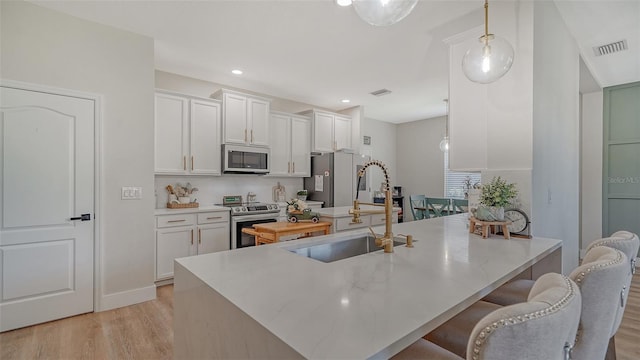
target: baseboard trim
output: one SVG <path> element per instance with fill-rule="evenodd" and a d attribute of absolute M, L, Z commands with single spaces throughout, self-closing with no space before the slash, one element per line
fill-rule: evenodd
<path fill-rule="evenodd" d="M 156 299 L 156 288 L 155 284 L 150 286 L 116 293 L 103 296 L 100 302 L 101 308 L 95 310 L 96 312 L 109 310 L 139 303 Z"/>

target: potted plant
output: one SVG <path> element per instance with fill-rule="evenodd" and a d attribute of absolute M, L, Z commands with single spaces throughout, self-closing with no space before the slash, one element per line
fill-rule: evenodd
<path fill-rule="evenodd" d="M 475 217 L 480 220 L 493 221 L 504 221 L 504 207 L 512 203 L 512 201 L 516 198 L 518 191 L 514 183 L 508 183 L 499 176 L 493 178 L 491 182 L 483 185 L 482 186 L 480 198 L 480 205 L 476 210 Z"/>
<path fill-rule="evenodd" d="M 297 198 L 304 201 L 307 199 L 308 191 L 306 190 L 301 190 L 297 192 Z"/>

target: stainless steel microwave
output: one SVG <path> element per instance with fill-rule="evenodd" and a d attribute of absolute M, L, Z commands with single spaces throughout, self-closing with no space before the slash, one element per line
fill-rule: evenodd
<path fill-rule="evenodd" d="M 247 146 L 226 144 L 222 146 L 222 159 L 223 173 L 242 173 L 265 174 L 269 172 L 269 158 L 270 152 L 268 148 L 253 147 Z"/>

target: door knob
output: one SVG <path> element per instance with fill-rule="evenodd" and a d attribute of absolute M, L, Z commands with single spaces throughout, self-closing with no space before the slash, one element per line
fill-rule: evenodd
<path fill-rule="evenodd" d="M 91 215 L 88 213 L 84 214 L 80 214 L 82 215 L 79 217 L 72 217 L 68 220 L 74 221 L 76 220 L 87 221 L 91 220 Z"/>

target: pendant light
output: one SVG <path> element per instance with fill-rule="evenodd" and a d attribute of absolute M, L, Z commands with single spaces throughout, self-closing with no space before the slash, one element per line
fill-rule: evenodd
<path fill-rule="evenodd" d="M 488 28 L 488 0 L 485 0 L 485 34 L 479 38 L 478 43 L 474 45 L 465 53 L 462 63 L 463 72 L 468 79 L 477 83 L 487 84 L 495 81 L 507 73 L 512 66 L 514 55 L 514 51 L 509 42 L 502 38 L 489 33 Z"/>
<path fill-rule="evenodd" d="M 449 123 L 448 112 L 449 114 L 448 105 L 448 99 L 444 99 L 443 101 L 444 101 L 446 106 L 445 121 L 445 135 L 441 141 L 439 145 L 441 151 L 446 153 L 449 149 L 449 145 L 448 128 Z"/>
<path fill-rule="evenodd" d="M 370 24 L 376 26 L 386 26 L 391 25 L 405 18 L 413 9 L 419 0 L 353 0 L 352 4 L 356 12 L 361 19 Z"/>

